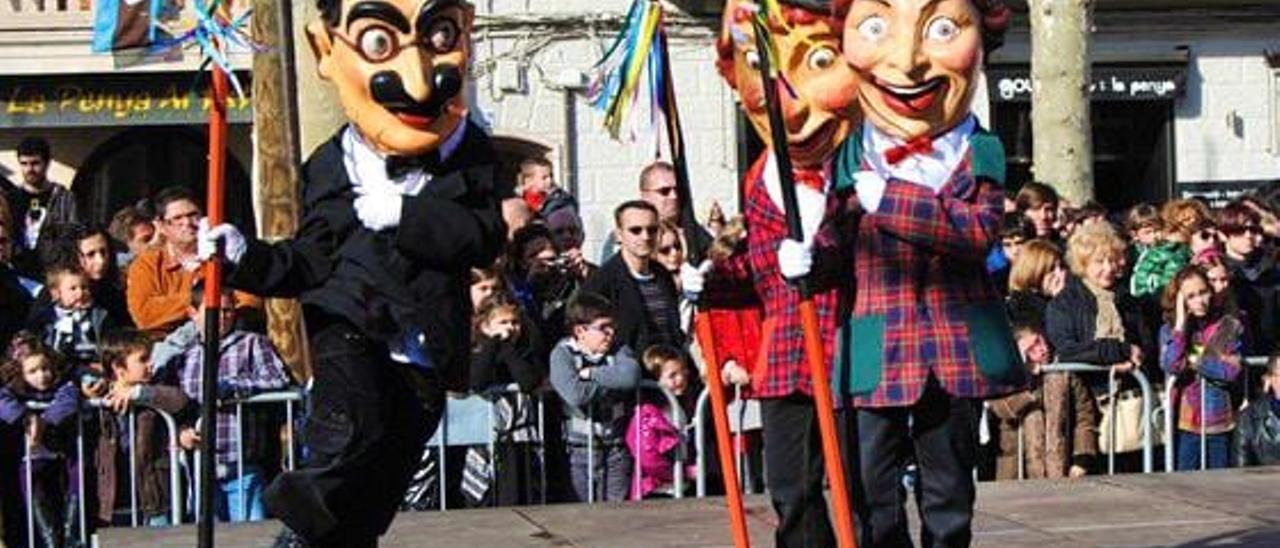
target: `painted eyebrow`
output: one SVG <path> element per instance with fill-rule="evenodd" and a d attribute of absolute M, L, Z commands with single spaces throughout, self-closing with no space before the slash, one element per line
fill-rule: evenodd
<path fill-rule="evenodd" d="M 436 17 L 440 12 L 448 8 L 455 7 L 461 7 L 460 0 L 427 0 L 420 10 L 415 19 L 415 27 L 421 31 L 427 28 L 432 19 Z"/>
<path fill-rule="evenodd" d="M 364 18 L 370 18 L 379 20 L 391 25 L 404 34 L 410 33 L 411 29 L 409 21 L 400 10 L 387 3 L 376 1 L 363 1 L 354 5 L 348 13 L 346 27 L 347 31 L 355 21 Z"/>

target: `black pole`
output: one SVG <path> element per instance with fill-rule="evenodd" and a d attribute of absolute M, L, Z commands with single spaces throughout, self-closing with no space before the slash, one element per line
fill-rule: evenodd
<path fill-rule="evenodd" d="M 217 391 L 220 335 L 220 296 L 215 298 L 211 306 L 206 294 L 203 334 L 203 365 L 201 386 L 200 473 L 200 488 L 198 492 L 200 511 L 198 518 L 198 544 L 200 548 L 214 548 L 214 496 L 216 477 L 215 463 L 216 441 L 216 421 Z"/>
<path fill-rule="evenodd" d="M 685 257 L 688 262 L 696 267 L 702 262 L 705 250 L 695 244 L 700 237 L 700 228 L 695 213 L 681 126 L 674 89 L 667 36 L 664 30 L 660 28 L 658 32 L 658 40 L 662 57 L 663 75 L 663 94 L 668 106 L 666 115 L 668 140 L 676 176 L 676 191 L 681 203 L 681 223 L 686 242 Z"/>
<path fill-rule="evenodd" d="M 778 171 L 789 238 L 803 242 L 804 236 L 802 223 L 800 218 L 791 161 L 789 154 L 787 132 L 778 93 L 777 84 L 771 73 L 767 32 L 759 18 L 752 18 L 754 27 L 762 84 L 769 116 L 771 140 Z M 811 296 L 810 289 L 806 276 L 793 281 L 803 300 Z"/>

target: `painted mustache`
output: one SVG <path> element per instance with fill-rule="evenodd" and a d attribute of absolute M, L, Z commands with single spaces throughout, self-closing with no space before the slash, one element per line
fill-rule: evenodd
<path fill-rule="evenodd" d="M 445 107 L 462 89 L 462 77 L 460 69 L 453 65 L 446 64 L 436 67 L 434 71 L 432 92 L 426 101 L 419 102 L 409 95 L 399 74 L 393 71 L 386 71 L 375 74 L 370 81 L 370 87 L 373 99 L 393 113 L 407 115 L 412 117 L 434 119 L 442 113 Z"/>

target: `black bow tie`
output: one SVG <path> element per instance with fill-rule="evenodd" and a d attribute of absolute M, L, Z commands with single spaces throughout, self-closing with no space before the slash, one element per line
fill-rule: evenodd
<path fill-rule="evenodd" d="M 436 168 L 439 163 L 439 152 L 433 151 L 419 156 L 389 156 L 386 160 L 386 168 L 387 176 L 391 179 L 397 179 L 415 170 L 421 170 L 429 172 Z"/>

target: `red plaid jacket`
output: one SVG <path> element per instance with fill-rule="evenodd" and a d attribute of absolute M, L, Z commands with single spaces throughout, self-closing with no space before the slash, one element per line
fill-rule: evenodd
<path fill-rule="evenodd" d="M 745 364 L 751 373 L 752 380 L 748 395 L 754 398 L 781 398 L 796 392 L 812 395 L 811 374 L 804 356 L 803 334 L 799 313 L 800 293 L 784 280 L 779 270 L 776 251 L 788 234 L 785 215 L 771 200 L 763 180 L 763 171 L 770 152 L 766 151 L 755 162 L 744 180 L 744 215 L 747 226 L 747 250 L 715 265 L 708 278 L 708 293 L 751 284 L 765 307 L 755 364 Z M 814 295 L 825 352 L 824 363 L 830 363 L 834 348 L 838 295 L 835 285 L 838 277 L 831 270 L 841 268 L 846 261 L 836 259 L 839 249 L 835 232 L 826 223 L 815 237 L 815 261 L 811 283 L 817 290 Z M 828 219 L 836 203 L 833 192 L 828 202 Z"/>
<path fill-rule="evenodd" d="M 984 258 L 997 238 L 1003 207 L 1004 154 L 999 139 L 979 129 L 971 138 L 970 151 L 940 192 L 906 181 L 889 179 L 878 209 L 863 215 L 856 229 L 854 252 L 856 290 L 853 313 L 839 333 L 841 353 L 835 381 L 838 390 L 852 394 L 857 407 L 909 406 L 919 399 L 931 375 L 953 397 L 982 398 L 1007 393 L 1022 386 L 1023 370 L 1000 296 L 984 266 Z M 862 158 L 861 134 L 855 131 L 837 153 L 835 179 L 841 192 L 853 189 L 853 172 L 867 168 Z"/>

